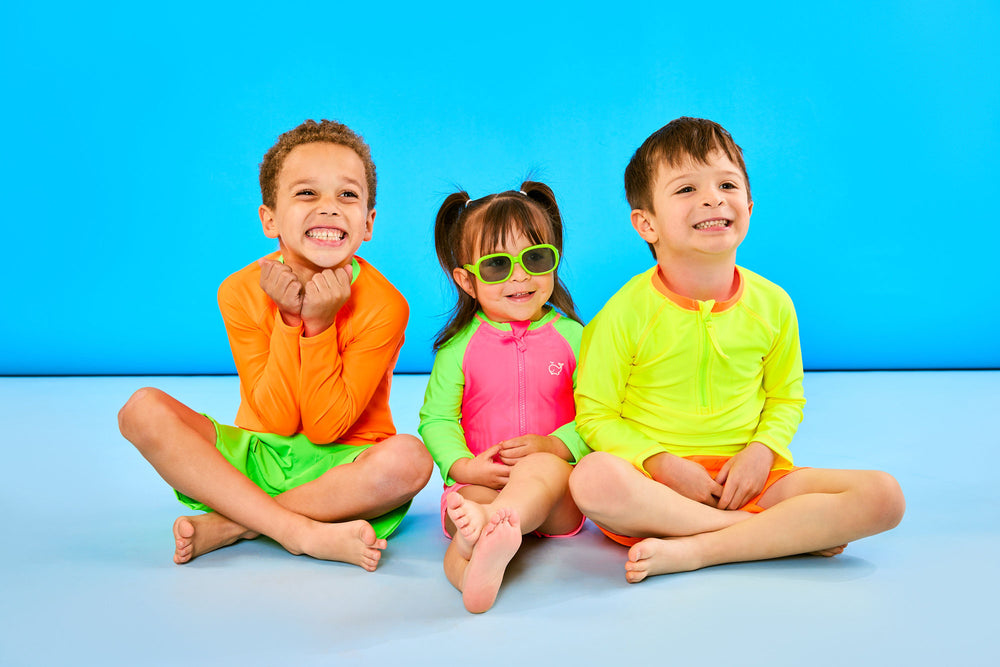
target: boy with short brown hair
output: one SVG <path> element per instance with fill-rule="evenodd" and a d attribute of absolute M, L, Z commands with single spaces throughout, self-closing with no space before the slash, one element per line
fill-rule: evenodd
<path fill-rule="evenodd" d="M 795 468 L 789 445 L 803 414 L 802 365 L 795 312 L 788 294 L 762 277 L 736 265 L 736 250 L 747 234 L 753 203 L 742 152 L 722 126 L 707 120 L 681 117 L 652 134 L 634 154 L 624 177 L 633 227 L 652 249 L 657 265 L 626 283 L 584 330 L 576 392 L 578 432 L 595 451 L 577 464 L 569 483 L 578 506 L 612 539 L 630 547 L 625 578 L 633 584 L 651 575 L 690 570 L 721 563 L 772 558 L 803 553 L 835 555 L 849 542 L 890 529 L 901 520 L 906 502 L 895 479 L 883 472 Z"/>

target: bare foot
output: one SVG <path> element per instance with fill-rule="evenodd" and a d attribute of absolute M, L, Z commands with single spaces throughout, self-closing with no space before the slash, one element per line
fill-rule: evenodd
<path fill-rule="evenodd" d="M 253 539 L 259 535 L 217 513 L 212 512 L 200 515 L 178 517 L 173 525 L 175 544 L 174 562 L 178 564 L 186 563 L 196 557 L 225 546 L 230 545 L 241 539 Z"/>
<path fill-rule="evenodd" d="M 319 559 L 335 561 L 358 565 L 368 571 L 374 571 L 379 563 L 382 551 L 387 545 L 386 539 L 377 539 L 375 531 L 367 521 L 357 520 L 341 523 L 326 523 L 310 521 L 299 543 L 300 547 L 292 548 L 283 544 L 291 553 L 308 555 Z"/>
<path fill-rule="evenodd" d="M 845 544 L 834 548 L 820 550 L 812 552 L 808 555 L 824 557 L 832 557 L 841 554 L 845 550 L 847 545 Z"/>
<path fill-rule="evenodd" d="M 456 528 L 453 539 L 459 554 L 464 560 L 469 560 L 483 529 L 487 525 L 489 518 L 485 508 L 480 504 L 465 498 L 459 493 L 450 493 L 446 500 L 446 510 Z"/>
<path fill-rule="evenodd" d="M 628 554 L 628 560 L 625 566 L 626 580 L 630 583 L 637 583 L 649 576 L 695 570 L 703 566 L 699 559 L 691 538 L 648 538 L 630 547 Z"/>
<path fill-rule="evenodd" d="M 507 566 L 517 551 L 522 541 L 519 517 L 513 510 L 501 509 L 496 511 L 482 531 L 465 572 L 462 589 L 463 593 L 463 602 L 467 610 L 472 613 L 483 613 L 492 607 L 499 590 Z"/>

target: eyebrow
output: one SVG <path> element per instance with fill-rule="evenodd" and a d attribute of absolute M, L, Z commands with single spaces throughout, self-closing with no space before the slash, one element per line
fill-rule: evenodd
<path fill-rule="evenodd" d="M 692 176 L 692 172 L 685 172 L 663 183 L 663 187 L 667 188 L 678 181 L 690 180 Z M 745 180 L 743 176 L 740 172 L 732 170 L 723 170 L 718 174 L 728 179 Z"/>
<path fill-rule="evenodd" d="M 304 177 L 290 183 L 289 185 L 289 189 L 293 189 L 304 186 L 315 186 L 315 177 Z M 348 176 L 344 176 L 342 177 L 338 177 L 349 185 L 353 186 L 359 189 L 363 189 L 364 185 L 360 181 Z"/>

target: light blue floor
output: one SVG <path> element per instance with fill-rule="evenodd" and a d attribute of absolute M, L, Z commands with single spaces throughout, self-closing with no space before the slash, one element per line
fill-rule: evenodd
<path fill-rule="evenodd" d="M 599 664 L 650 659 L 665 665 L 914 665 L 997 664 L 1000 530 L 996 460 L 1000 442 L 1000 372 L 808 373 L 806 418 L 792 447 L 800 465 L 885 469 L 899 478 L 908 500 L 907 515 L 898 529 L 851 545 L 835 559 L 804 558 L 724 566 L 627 585 L 623 577 L 624 550 L 604 539 L 591 524 L 574 540 L 529 541 L 513 564 L 495 607 L 483 616 L 468 615 L 440 569 L 446 543 L 438 531 L 438 478 L 432 479 L 390 545 L 377 572 L 290 555 L 268 539 L 241 543 L 176 567 L 172 562 L 171 522 L 183 509 L 151 468 L 117 432 L 115 412 L 134 389 L 150 383 L 200 410 L 231 421 L 238 402 L 236 378 L 0 378 L 0 418 L 8 436 L 0 447 L 0 505 L 5 521 L 0 561 L 0 665 L 279 664 L 422 664 L 448 659 L 470 667 L 497 664 Z M 392 404 L 399 430 L 414 432 L 426 376 L 397 376 Z"/>

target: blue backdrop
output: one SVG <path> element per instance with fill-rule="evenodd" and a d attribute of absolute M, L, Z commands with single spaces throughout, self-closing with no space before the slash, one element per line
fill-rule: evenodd
<path fill-rule="evenodd" d="M 363 9 L 360 4 L 334 3 L 285 8 L 278 3 L 60 4 L 5 3 L 0 12 L 0 123 L 3 145 L 0 179 L 8 253 L 1 270 L 7 299 L 0 313 L 0 374 L 227 374 L 234 369 L 214 295 L 222 278 L 275 247 L 259 230 L 257 164 L 276 136 L 307 118 L 339 119 L 366 136 L 378 167 L 379 195 L 374 239 L 360 252 L 387 275 L 411 302 L 411 319 L 398 371 L 425 372 L 432 362 L 430 342 L 452 302 L 451 286 L 434 259 L 431 230 L 437 206 L 457 184 L 476 197 L 515 186 L 530 173 L 552 185 L 564 211 L 568 234 L 562 275 L 588 319 L 626 279 L 652 265 L 648 249 L 630 228 L 621 177 L 629 156 L 647 135 L 679 114 L 713 118 L 728 128 L 745 150 L 755 202 L 752 230 L 740 253 L 739 262 L 783 285 L 797 303 L 806 367 L 812 369 L 999 367 L 999 310 L 992 300 L 997 269 L 1000 68 L 998 3 L 963 0 L 870 3 L 857 1 L 816 5 L 776 2 L 702 8 L 684 2 L 481 8 L 463 2 Z"/>

